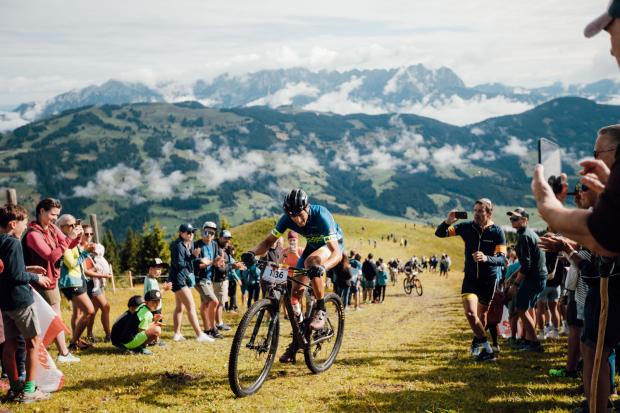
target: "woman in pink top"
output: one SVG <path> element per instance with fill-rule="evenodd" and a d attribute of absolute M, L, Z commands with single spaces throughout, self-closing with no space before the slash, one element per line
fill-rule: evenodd
<path fill-rule="evenodd" d="M 24 254 L 26 265 L 37 265 L 46 269 L 48 277 L 53 281 L 49 289 L 37 288 L 39 292 L 59 316 L 61 316 L 60 295 L 57 283 L 60 275 L 60 267 L 58 263 L 67 248 L 73 248 L 79 244 L 83 230 L 81 226 L 74 226 L 67 236 L 54 224 L 60 213 L 61 207 L 60 201 L 52 198 L 47 198 L 40 201 L 36 207 L 36 220 L 31 222 L 27 232 L 23 239 L 24 247 Z M 55 338 L 59 353 L 58 362 L 76 362 L 80 359 L 71 354 L 66 346 L 64 331 Z"/>

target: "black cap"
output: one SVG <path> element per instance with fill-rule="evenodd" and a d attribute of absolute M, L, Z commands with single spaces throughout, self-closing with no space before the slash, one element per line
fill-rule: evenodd
<path fill-rule="evenodd" d="M 157 257 L 158 258 L 151 259 L 149 262 L 149 267 L 153 267 L 168 268 L 169 266 L 169 265 L 161 260 L 161 258 Z"/>
<path fill-rule="evenodd" d="M 129 300 L 127 305 L 129 306 L 127 307 L 138 307 L 139 305 L 144 304 L 144 300 L 142 296 L 138 295 L 133 295 Z"/>
<path fill-rule="evenodd" d="M 179 226 L 179 232 L 188 232 L 195 233 L 196 231 L 196 230 L 191 223 L 184 223 Z"/>
<path fill-rule="evenodd" d="M 154 290 L 151 290 L 147 291 L 144 297 L 144 301 L 157 301 L 161 300 L 161 292 L 158 290 L 152 289 Z"/>
<path fill-rule="evenodd" d="M 508 211 L 507 214 L 509 216 L 513 216 L 521 218 L 529 218 L 529 215 L 526 210 L 520 207 L 519 207 L 512 211 Z"/>

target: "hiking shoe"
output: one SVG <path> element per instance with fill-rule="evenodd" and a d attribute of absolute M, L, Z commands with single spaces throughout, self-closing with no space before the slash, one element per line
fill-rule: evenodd
<path fill-rule="evenodd" d="M 108 335 L 106 335 L 103 340 L 104 343 L 107 343 L 111 341 L 111 337 Z"/>
<path fill-rule="evenodd" d="M 324 328 L 326 320 L 326 311 L 320 310 L 315 310 L 310 323 L 310 328 L 313 330 L 320 330 Z"/>
<path fill-rule="evenodd" d="M 226 331 L 230 331 L 232 329 L 230 325 L 222 323 L 216 326 L 218 330 Z"/>
<path fill-rule="evenodd" d="M 519 349 L 519 351 L 528 352 L 536 352 L 540 353 L 544 352 L 544 348 L 542 344 L 539 342 L 530 342 L 525 345 Z"/>
<path fill-rule="evenodd" d="M 76 344 L 77 346 L 80 350 L 86 350 L 91 348 L 94 347 L 94 344 L 87 340 L 80 338 L 77 342 Z"/>
<path fill-rule="evenodd" d="M 22 392 L 21 397 L 17 400 L 22 403 L 31 403 L 41 401 L 50 400 L 50 394 L 43 392 L 37 388 L 32 392 Z"/>
<path fill-rule="evenodd" d="M 470 347 L 470 354 L 472 357 L 476 357 L 480 354 L 481 348 L 480 350 L 480 346 L 476 337 L 475 336 Z"/>
<path fill-rule="evenodd" d="M 296 362 L 296 354 L 298 350 L 297 346 L 294 340 L 287 347 L 285 351 L 279 359 L 280 364 L 281 363 L 288 363 L 295 364 Z"/>
<path fill-rule="evenodd" d="M 9 391 L 4 395 L 0 401 L 2 403 L 10 403 L 16 401 L 21 397 L 22 393 L 23 390 L 15 390 L 9 389 Z"/>
<path fill-rule="evenodd" d="M 501 349 L 500 348 L 499 344 L 495 344 L 497 345 L 492 345 L 491 348 L 492 349 L 494 353 L 499 354 Z"/>
<path fill-rule="evenodd" d="M 482 350 L 476 358 L 476 361 L 479 362 L 492 361 L 496 361 L 497 357 L 495 353 L 493 352 L 489 352 L 485 349 L 482 349 Z"/>
<path fill-rule="evenodd" d="M 172 338 L 173 341 L 176 342 L 186 341 L 185 337 L 180 334 L 174 334 Z"/>
<path fill-rule="evenodd" d="M 206 334 L 215 339 L 223 339 L 224 337 L 218 330 L 217 328 L 213 328 L 212 330 L 206 331 L 205 332 Z"/>
<path fill-rule="evenodd" d="M 552 328 L 544 335 L 545 339 L 559 339 L 560 337 L 558 329 Z"/>
<path fill-rule="evenodd" d="M 199 336 L 196 337 L 196 341 L 200 343 L 211 343 L 215 341 L 216 340 L 212 337 L 208 335 L 203 332 L 201 332 Z"/>
<path fill-rule="evenodd" d="M 519 339 L 511 337 L 508 341 L 508 344 L 510 348 L 515 349 L 519 349 L 523 347 L 526 344 L 524 339 Z"/>
<path fill-rule="evenodd" d="M 135 355 L 136 354 L 145 355 L 153 355 L 154 353 L 150 350 L 145 347 L 142 347 L 142 348 L 134 350 Z"/>
<path fill-rule="evenodd" d="M 61 363 L 65 363 L 80 362 L 80 358 L 75 356 L 70 352 L 66 352 L 68 354 L 64 355 L 59 354 L 57 358 L 57 362 Z"/>
<path fill-rule="evenodd" d="M 551 377 L 572 378 L 578 378 L 578 374 L 577 370 L 569 371 L 565 368 L 561 368 L 559 369 L 549 369 L 549 372 L 548 372 Z"/>

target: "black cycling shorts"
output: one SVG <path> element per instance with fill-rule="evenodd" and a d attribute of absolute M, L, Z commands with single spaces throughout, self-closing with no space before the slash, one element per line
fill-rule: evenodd
<path fill-rule="evenodd" d="M 466 275 L 463 280 L 461 292 L 461 296 L 465 299 L 470 294 L 477 296 L 479 303 L 485 306 L 489 306 L 493 298 L 498 281 L 497 277 L 490 277 L 478 278 L 475 276 L 468 276 Z"/>

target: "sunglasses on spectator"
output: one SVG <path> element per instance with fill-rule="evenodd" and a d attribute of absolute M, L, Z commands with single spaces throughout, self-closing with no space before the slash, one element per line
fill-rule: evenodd
<path fill-rule="evenodd" d="M 577 183 L 575 187 L 575 192 L 587 192 L 589 189 L 586 185 L 579 183 Z"/>
<path fill-rule="evenodd" d="M 84 235 L 87 236 L 93 236 L 94 234 L 95 233 L 85 232 Z"/>
<path fill-rule="evenodd" d="M 68 228 L 73 228 L 77 226 L 77 224 L 75 223 L 71 223 L 73 224 L 65 224 L 62 226 L 70 227 Z"/>
<path fill-rule="evenodd" d="M 617 149 L 617 146 L 614 146 L 614 147 L 604 150 L 599 150 L 601 151 L 594 150 L 593 153 L 593 157 L 596 159 L 598 159 L 598 156 L 602 153 L 614 151 Z"/>
<path fill-rule="evenodd" d="M 213 236 L 217 233 L 214 231 L 205 231 L 205 234 L 209 236 Z"/>
<path fill-rule="evenodd" d="M 515 222 L 520 220 L 521 218 L 522 217 L 512 216 L 509 218 L 511 222 Z"/>

